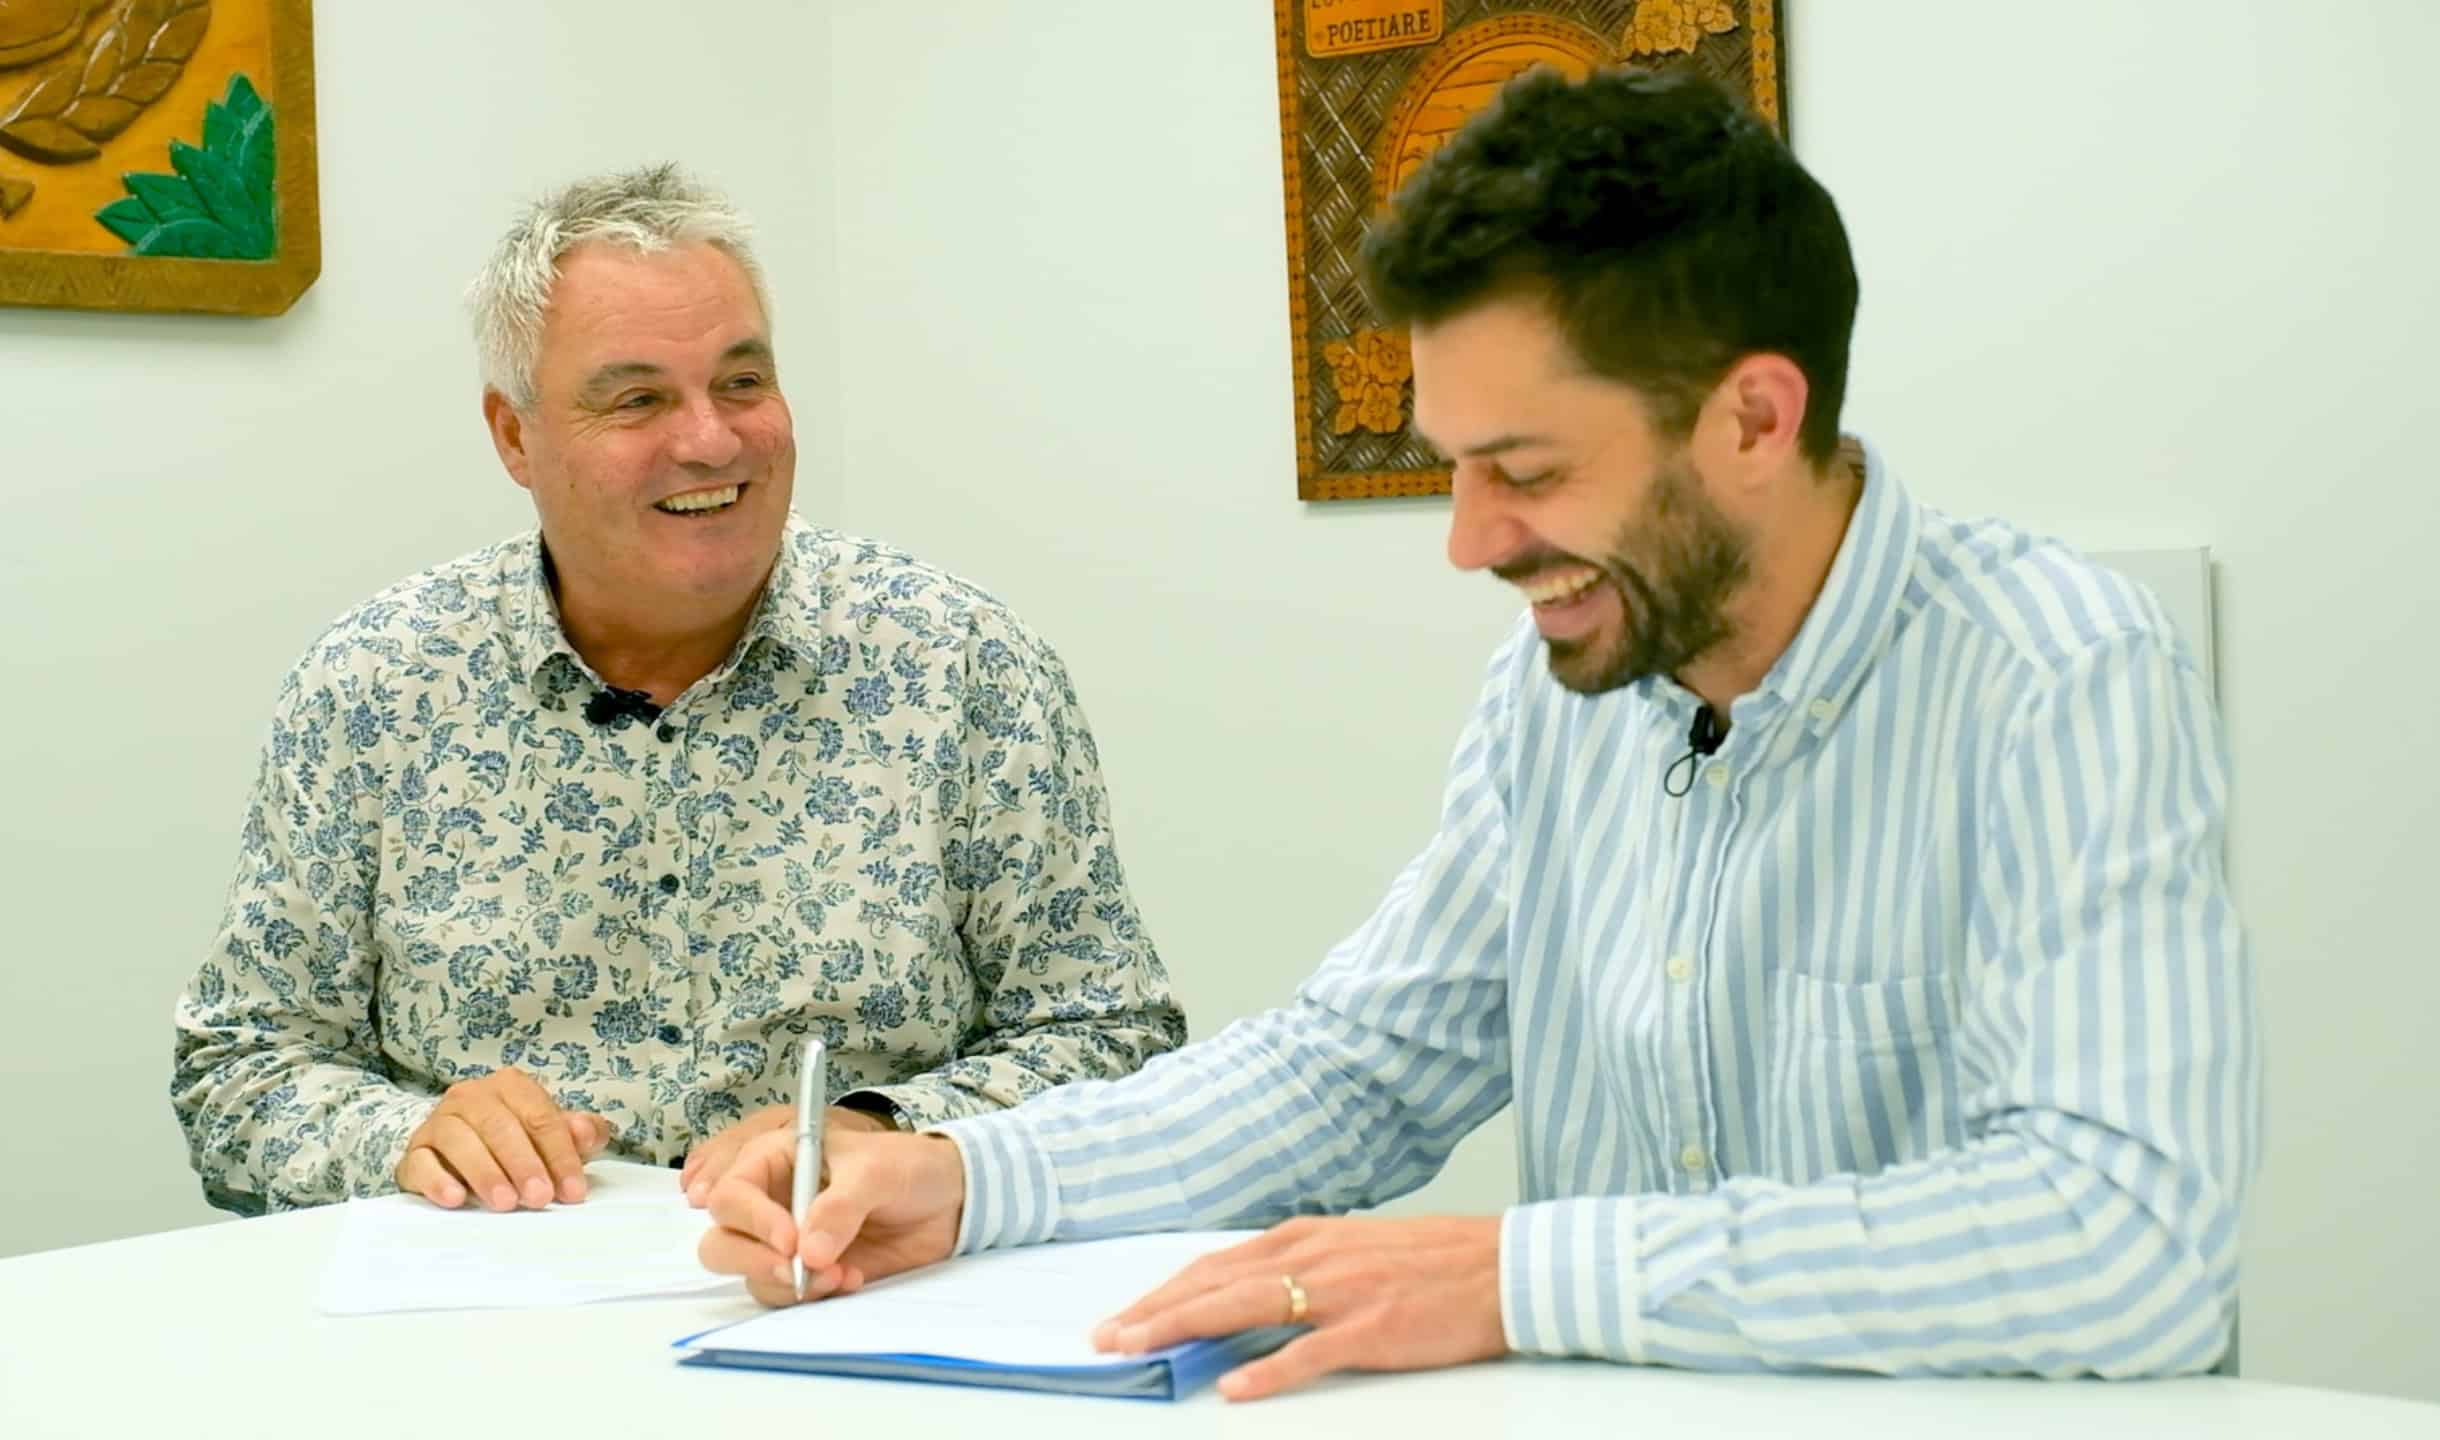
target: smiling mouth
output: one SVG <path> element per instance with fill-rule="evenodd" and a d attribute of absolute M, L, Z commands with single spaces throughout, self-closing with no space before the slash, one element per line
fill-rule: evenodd
<path fill-rule="evenodd" d="M 1527 599 L 1536 607 L 1558 608 L 1572 601 L 1587 591 L 1602 578 L 1597 568 L 1585 567 L 1546 576 L 1534 582 L 1519 587 Z"/>
<path fill-rule="evenodd" d="M 669 497 L 657 503 L 654 508 L 664 513 L 684 517 L 700 517 L 720 513 L 734 506 L 739 500 L 745 487 L 740 483 L 721 488 L 696 491 Z"/>

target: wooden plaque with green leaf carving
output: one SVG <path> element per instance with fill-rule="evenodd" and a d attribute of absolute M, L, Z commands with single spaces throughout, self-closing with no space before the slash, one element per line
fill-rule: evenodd
<path fill-rule="evenodd" d="M 1425 159 L 1518 73 L 1545 64 L 1575 76 L 1614 63 L 1693 68 L 1711 76 L 1785 133 L 1785 0 L 1275 0 L 1294 380 L 1294 415 L 1300 499 L 1327 500 L 1447 493 L 1449 473 L 1411 428 L 1411 368 L 1405 336 L 1373 327 L 1359 284 L 1356 260 L 1366 223 Z"/>
<path fill-rule="evenodd" d="M 320 274 L 311 0 L 0 0 L 0 303 L 112 310 L 275 314 L 285 311 Z"/>

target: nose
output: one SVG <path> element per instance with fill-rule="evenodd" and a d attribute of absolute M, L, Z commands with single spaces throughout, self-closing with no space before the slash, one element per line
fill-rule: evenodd
<path fill-rule="evenodd" d="M 675 429 L 671 441 L 672 458 L 686 466 L 715 470 L 724 468 L 738 458 L 744 447 L 744 441 L 733 422 L 707 394 L 694 400 L 673 420 Z"/>
<path fill-rule="evenodd" d="M 1526 530 L 1508 511 L 1498 483 L 1489 476 L 1490 463 L 1460 461 L 1452 472 L 1452 507 L 1446 554 L 1453 566 L 1465 572 L 1491 568 L 1514 556 L 1522 546 Z"/>

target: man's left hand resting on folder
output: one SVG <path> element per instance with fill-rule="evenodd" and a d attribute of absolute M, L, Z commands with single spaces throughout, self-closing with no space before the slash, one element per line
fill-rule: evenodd
<path fill-rule="evenodd" d="M 1098 1328 L 1092 1339 L 1101 1350 L 1134 1355 L 1195 1339 L 1220 1337 L 1281 1323 L 1300 1307 L 1313 1331 L 1222 1378 L 1218 1386 L 1230 1400 L 1262 1399 L 1342 1370 L 1393 1371 L 1441 1368 L 1499 1357 L 1507 1352 L 1499 1289 L 1500 1220 L 1496 1217 L 1304 1218 L 1286 1222 L 1243 1244 L 1206 1256 Z M 1291 1296 L 1291 1281 L 1305 1302 L 1301 1308 Z"/>
<path fill-rule="evenodd" d="M 1314 1328 L 1291 1344 L 1222 1378 L 1220 1388 L 1229 1398 L 1255 1400 L 1342 1370 L 1413 1370 L 1464 1364 L 1506 1354 L 1499 1285 L 1500 1222 L 1495 1216 L 1427 1219 L 1299 1218 L 1193 1264 L 1101 1326 L 1091 1338 L 1101 1350 L 1128 1354 L 1300 1320 Z M 836 1134 L 826 1155 L 826 1182 L 800 1230 L 787 1207 L 794 1167 L 793 1136 L 781 1129 L 748 1140 L 706 1207 L 714 1224 L 699 1246 L 699 1258 L 715 1273 L 741 1276 L 756 1300 L 773 1307 L 796 1303 L 790 1261 L 802 1255 L 809 1299 L 854 1292 L 869 1281 L 947 1259 L 955 1247 L 965 1198 L 965 1165 L 956 1144 L 941 1136 Z M 1305 1297 L 1302 1315 L 1294 1313 L 1290 1279 Z"/>

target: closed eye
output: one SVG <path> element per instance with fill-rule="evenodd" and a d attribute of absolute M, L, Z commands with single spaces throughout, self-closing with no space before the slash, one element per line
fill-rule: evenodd
<path fill-rule="evenodd" d="M 1515 492 L 1530 493 L 1547 487 L 1561 477 L 1557 468 L 1524 474 L 1512 473 L 1504 467 L 1495 467 L 1495 472 L 1503 486 Z"/>

